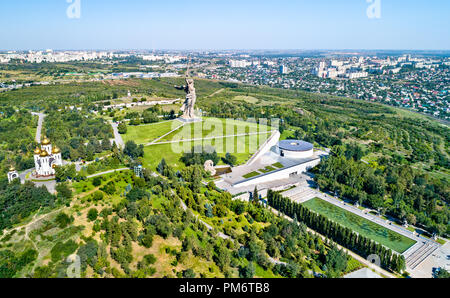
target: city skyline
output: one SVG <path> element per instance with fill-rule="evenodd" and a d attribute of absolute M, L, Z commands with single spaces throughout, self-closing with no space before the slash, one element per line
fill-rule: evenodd
<path fill-rule="evenodd" d="M 212 3 L 202 0 L 192 1 L 188 4 L 178 0 L 161 3 L 154 1 L 104 1 L 80 1 L 80 10 L 68 11 L 78 1 L 52 0 L 35 3 L 11 2 L 3 3 L 0 13 L 0 25 L 5 29 L 0 38 L 0 50 L 54 49 L 58 50 L 107 49 L 123 50 L 128 49 L 148 49 L 201 50 L 224 49 L 246 50 L 259 49 L 338 50 L 419 50 L 442 51 L 450 50 L 450 40 L 444 36 L 450 36 L 450 21 L 446 18 L 450 5 L 447 1 L 435 0 L 431 4 L 416 0 L 380 1 L 380 11 L 368 11 L 376 1 L 354 0 L 340 2 L 325 0 L 315 3 L 304 1 L 247 1 L 243 3 L 233 0 L 226 3 Z"/>

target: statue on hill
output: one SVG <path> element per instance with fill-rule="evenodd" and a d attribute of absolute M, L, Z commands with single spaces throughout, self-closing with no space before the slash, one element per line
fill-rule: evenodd
<path fill-rule="evenodd" d="M 181 109 L 182 112 L 183 110 L 183 115 L 181 118 L 188 120 L 192 120 L 196 118 L 194 114 L 195 111 L 194 106 L 195 108 L 196 98 L 196 91 L 194 85 L 194 80 L 192 79 L 186 78 L 186 86 L 176 86 L 175 88 L 179 90 L 184 90 L 186 93 L 186 98 L 184 103 Z"/>

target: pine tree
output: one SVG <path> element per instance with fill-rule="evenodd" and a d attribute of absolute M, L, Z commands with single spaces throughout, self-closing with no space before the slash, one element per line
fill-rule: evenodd
<path fill-rule="evenodd" d="M 255 204 L 259 202 L 259 195 L 257 187 L 255 187 L 253 194 L 253 203 L 255 203 Z"/>

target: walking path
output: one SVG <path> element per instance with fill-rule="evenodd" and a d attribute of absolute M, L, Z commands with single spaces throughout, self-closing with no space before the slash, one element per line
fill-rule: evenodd
<path fill-rule="evenodd" d="M 131 170 L 128 168 L 119 168 L 121 169 L 117 169 L 109 170 L 104 172 L 98 173 L 88 176 L 87 175 L 88 180 L 90 178 L 92 178 L 108 174 L 116 172 L 126 171 L 127 170 Z"/>
<path fill-rule="evenodd" d="M 219 136 L 207 137 L 201 138 L 187 139 L 183 139 L 170 141 L 156 142 L 159 140 L 169 134 L 173 132 L 174 131 L 172 131 L 167 134 L 152 142 L 145 145 L 146 146 L 158 145 L 165 144 L 179 143 L 186 142 L 190 142 L 206 140 L 225 139 L 225 138 L 238 137 L 256 135 L 272 133 L 272 131 L 261 132 L 249 133 L 237 134 L 233 135 Z"/>
<path fill-rule="evenodd" d="M 31 112 L 32 115 L 37 116 L 39 117 L 37 129 L 36 134 L 36 141 L 38 144 L 41 143 L 41 133 L 44 119 L 46 116 L 45 114 L 41 113 L 39 113 Z"/>
<path fill-rule="evenodd" d="M 118 148 L 123 149 L 125 146 L 124 142 L 118 130 L 118 124 L 114 122 L 110 121 L 112 122 L 110 122 L 113 129 L 114 134 L 115 142 Z"/>
<path fill-rule="evenodd" d="M 153 145 L 159 141 L 160 140 L 167 136 L 176 131 L 182 127 L 185 126 L 186 123 L 183 123 L 183 124 L 172 130 L 160 137 L 151 142 L 144 146 L 149 146 Z M 162 144 L 161 142 L 160 144 Z"/>

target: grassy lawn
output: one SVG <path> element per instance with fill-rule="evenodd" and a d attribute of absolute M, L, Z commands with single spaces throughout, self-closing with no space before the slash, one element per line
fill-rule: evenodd
<path fill-rule="evenodd" d="M 260 170 L 259 171 L 263 173 L 268 173 L 276 170 L 276 169 L 270 166 L 269 166 L 265 168 Z"/>
<path fill-rule="evenodd" d="M 232 153 L 237 159 L 237 164 L 243 164 L 249 160 L 252 155 L 256 152 L 257 148 L 258 147 L 250 146 L 248 137 L 230 137 L 234 139 L 234 150 L 233 146 L 227 151 L 226 143 L 222 139 L 215 141 L 204 141 L 186 142 L 171 144 L 160 144 L 144 147 L 144 166 L 154 170 L 163 157 L 167 163 L 177 169 L 183 168 L 184 164 L 180 160 L 182 153 L 188 150 L 195 146 L 205 145 L 214 147 L 220 157 L 225 157 L 226 152 L 240 152 L 238 153 Z M 264 137 L 268 137 L 270 135 L 261 135 L 260 139 L 265 141 Z M 221 160 L 218 165 L 223 165 Z"/>
<path fill-rule="evenodd" d="M 309 209 L 320 214 L 341 225 L 351 229 L 359 234 L 371 239 L 399 253 L 403 253 L 417 242 L 379 225 L 354 214 L 318 198 L 315 198 L 302 204 Z"/>
<path fill-rule="evenodd" d="M 254 171 L 256 172 L 252 172 L 245 175 L 242 177 L 248 179 L 261 175 L 261 173 Z"/>
<path fill-rule="evenodd" d="M 271 166 L 273 166 L 279 169 L 281 169 L 285 167 L 280 163 L 276 163 Z"/>
<path fill-rule="evenodd" d="M 358 270 L 364 267 L 359 261 L 350 256 L 349 255 L 349 259 L 347 263 L 347 267 L 345 271 L 345 274 L 347 274 Z"/>
<path fill-rule="evenodd" d="M 185 125 L 182 129 L 176 131 L 163 138 L 162 141 L 184 140 L 189 139 L 193 139 L 222 136 L 230 136 L 240 134 L 258 132 L 265 132 L 270 130 L 270 127 L 253 123 L 241 121 L 215 118 L 204 118 L 202 122 L 198 122 Z"/>
<path fill-rule="evenodd" d="M 167 141 L 181 141 L 176 143 L 166 144 L 156 144 L 151 146 L 147 146 L 144 150 L 144 166 L 154 170 L 163 157 L 169 165 L 177 169 L 184 167 L 180 160 L 182 153 L 192 149 L 195 146 L 214 147 L 220 157 L 224 157 L 228 151 L 237 158 L 237 165 L 245 163 L 271 135 L 266 126 L 260 126 L 261 134 L 248 136 L 231 136 L 236 133 L 249 133 L 249 127 L 257 129 L 259 125 L 240 121 L 231 120 L 232 126 L 235 130 L 226 134 L 226 129 L 221 130 L 209 129 L 207 125 L 217 123 L 219 128 L 224 123 L 224 119 L 207 118 L 207 122 L 189 124 L 163 138 L 160 142 Z M 130 127 L 125 140 L 132 139 L 136 142 L 142 141 L 149 142 L 148 135 L 154 138 L 172 130 L 175 124 L 173 121 L 165 123 L 153 125 Z M 196 137 L 189 129 L 185 129 L 199 124 L 202 133 Z M 217 139 L 208 139 L 195 141 L 182 141 L 194 138 L 210 137 L 217 136 Z M 165 128 L 164 132 L 160 127 Z M 136 136 L 133 139 L 132 135 Z"/>
<path fill-rule="evenodd" d="M 125 142 L 132 140 L 138 144 L 145 144 L 150 142 L 158 138 L 171 131 L 173 125 L 176 125 L 175 128 L 181 126 L 181 123 L 177 121 L 174 124 L 174 121 L 166 121 L 152 124 L 136 126 L 128 126 L 127 130 L 127 134 L 121 136 Z"/>

